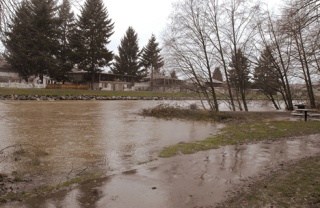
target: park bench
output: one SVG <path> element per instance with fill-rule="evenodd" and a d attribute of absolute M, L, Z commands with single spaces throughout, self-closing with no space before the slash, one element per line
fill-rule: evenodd
<path fill-rule="evenodd" d="M 294 110 L 291 114 L 291 115 L 296 116 L 304 116 L 304 120 L 307 121 L 307 117 L 309 116 L 310 117 L 320 117 L 320 115 L 318 112 L 317 114 L 317 109 L 309 109 L 305 108 L 305 105 L 301 104 L 299 104 L 294 106 L 297 106 L 297 109 Z"/>

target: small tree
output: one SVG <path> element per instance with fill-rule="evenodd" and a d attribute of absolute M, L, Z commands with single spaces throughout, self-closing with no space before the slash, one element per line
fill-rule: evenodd
<path fill-rule="evenodd" d="M 273 56 L 270 48 L 266 46 L 266 48 L 262 53 L 258 61 L 258 64 L 254 72 L 254 83 L 257 88 L 265 95 L 271 100 L 274 106 L 277 110 L 281 108 L 280 107 L 277 103 L 275 97 L 278 91 L 279 92 L 281 93 L 281 80 L 279 79 L 279 75 L 274 65 Z"/>
<path fill-rule="evenodd" d="M 164 63 L 163 59 L 160 53 L 161 52 L 161 48 L 159 48 L 159 44 L 156 40 L 156 39 L 155 35 L 152 35 L 148 42 L 148 43 L 142 50 L 141 64 L 144 68 L 145 71 L 150 71 L 151 74 L 155 72 L 157 73 L 161 73 L 160 72 L 161 67 L 163 67 Z"/>
<path fill-rule="evenodd" d="M 113 56 L 112 52 L 107 49 L 107 46 L 110 42 L 110 38 L 113 33 L 114 25 L 109 17 L 107 10 L 103 4 L 102 0 L 87 0 L 81 10 L 81 13 L 77 22 L 77 29 L 78 37 L 73 35 L 73 44 L 76 48 L 77 58 L 79 62 L 79 68 L 88 71 L 91 77 L 91 89 L 93 89 L 93 85 L 95 80 L 96 73 L 101 71 L 103 67 L 109 66 Z"/>
<path fill-rule="evenodd" d="M 250 73 L 249 66 L 249 62 L 247 57 L 242 53 L 241 49 L 238 49 L 236 53 L 232 56 L 232 60 L 230 64 L 231 69 L 229 71 L 229 76 L 231 84 L 231 86 L 235 89 L 236 95 L 239 102 L 239 97 L 241 98 L 243 106 L 245 111 L 248 111 L 248 109 L 246 101 L 246 92 L 249 87 L 250 84 L 249 79 L 250 79 L 249 74 Z M 242 109 L 240 101 L 239 104 L 240 110 Z"/>
<path fill-rule="evenodd" d="M 139 62 L 140 52 L 138 44 L 138 37 L 135 31 L 132 27 L 129 27 L 124 37 L 121 41 L 120 46 L 118 46 L 118 55 L 114 55 L 115 64 L 114 62 L 112 70 L 114 74 L 127 75 L 133 76 L 137 77 L 138 80 L 140 76 L 140 66 Z"/>
<path fill-rule="evenodd" d="M 214 70 L 212 77 L 213 79 L 223 82 L 223 77 L 221 71 L 219 67 L 216 67 Z"/>
<path fill-rule="evenodd" d="M 140 61 L 142 68 L 143 66 L 143 71 L 145 74 L 146 75 L 150 70 L 151 80 L 151 90 L 153 90 L 153 77 L 154 73 L 160 73 L 160 70 L 164 63 L 163 59 L 160 54 L 161 50 L 161 48 L 159 48 L 159 43 L 157 43 L 156 38 L 152 33 L 151 39 L 150 37 L 148 44 L 142 50 L 142 56 Z"/>

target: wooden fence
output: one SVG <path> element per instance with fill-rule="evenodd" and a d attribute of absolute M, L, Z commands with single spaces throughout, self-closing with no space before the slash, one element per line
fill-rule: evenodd
<path fill-rule="evenodd" d="M 67 84 L 47 84 L 46 89 L 68 89 L 83 90 L 87 90 L 89 89 L 88 85 L 83 85 Z"/>

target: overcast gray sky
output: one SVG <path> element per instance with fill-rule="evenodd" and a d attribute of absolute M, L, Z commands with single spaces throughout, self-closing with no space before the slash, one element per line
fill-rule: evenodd
<path fill-rule="evenodd" d="M 155 35 L 157 39 L 161 44 L 161 34 L 164 29 L 167 22 L 169 16 L 172 11 L 172 3 L 180 0 L 104 0 L 104 3 L 109 13 L 109 17 L 115 22 L 115 32 L 111 38 L 111 44 L 107 47 L 117 53 L 117 48 L 120 42 L 129 26 L 133 27 L 138 35 L 139 41 L 139 45 L 140 49 L 146 45 L 152 34 L 156 34 Z M 280 2 L 282 0 L 263 0 L 271 5 L 275 5 L 275 4 Z"/>
<path fill-rule="evenodd" d="M 109 48 L 115 52 L 117 52 L 117 47 L 120 43 L 121 38 L 125 35 L 125 33 L 129 26 L 133 27 L 138 35 L 140 48 L 146 45 L 152 34 L 156 34 L 155 35 L 158 41 L 162 41 L 160 36 L 161 32 L 165 27 L 166 23 L 168 17 L 171 12 L 171 4 L 176 0 L 104 0 L 105 5 L 109 13 L 109 17 L 115 22 L 115 33 L 111 37 L 111 41 Z"/>
<path fill-rule="evenodd" d="M 165 27 L 169 16 L 172 11 L 172 3 L 181 0 L 103 0 L 106 7 L 109 13 L 109 17 L 112 19 L 115 24 L 115 28 L 114 33 L 111 37 L 111 42 L 108 47 L 112 51 L 117 52 L 117 48 L 120 42 L 129 26 L 132 26 L 138 34 L 139 41 L 139 45 L 140 49 L 146 45 L 152 34 L 156 34 L 155 35 L 157 39 L 161 44 L 161 34 Z M 263 0 L 272 5 L 283 0 Z M 84 0 L 79 0 L 80 4 L 83 5 Z M 3 50 L 1 43 L 0 45 L 0 51 Z"/>

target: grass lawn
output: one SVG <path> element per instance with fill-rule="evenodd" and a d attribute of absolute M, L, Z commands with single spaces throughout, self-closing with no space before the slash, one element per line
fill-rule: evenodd
<path fill-rule="evenodd" d="M 151 92 L 129 91 L 110 91 L 88 90 L 68 90 L 46 89 L 16 89 L 0 88 L 0 95 L 38 95 L 61 96 L 70 95 L 75 96 L 79 95 L 96 96 L 105 96 L 107 97 L 116 96 L 149 97 L 174 97 L 178 98 L 189 97 L 196 97 L 198 96 L 192 93 L 173 93 Z"/>
<path fill-rule="evenodd" d="M 205 139 L 200 141 L 187 143 L 181 143 L 167 147 L 162 150 L 159 155 L 161 157 L 170 157 L 174 156 L 178 154 L 192 154 L 197 152 L 206 150 L 219 148 L 220 146 L 242 144 L 256 142 L 266 140 L 275 140 L 284 138 L 288 137 L 299 136 L 314 134 L 320 133 L 320 121 L 310 121 L 306 122 L 302 121 L 271 121 L 269 122 L 261 122 L 235 125 L 231 125 L 226 127 L 221 130 L 221 133 L 216 136 Z"/>
<path fill-rule="evenodd" d="M 281 170 L 260 181 L 257 182 L 251 186 L 249 190 L 242 190 L 238 195 L 231 198 L 220 207 L 236 208 L 243 207 L 257 208 L 266 207 L 299 208 L 303 207 L 308 208 L 320 208 L 320 156 L 316 157 L 306 158 L 296 163 L 288 165 Z"/>

